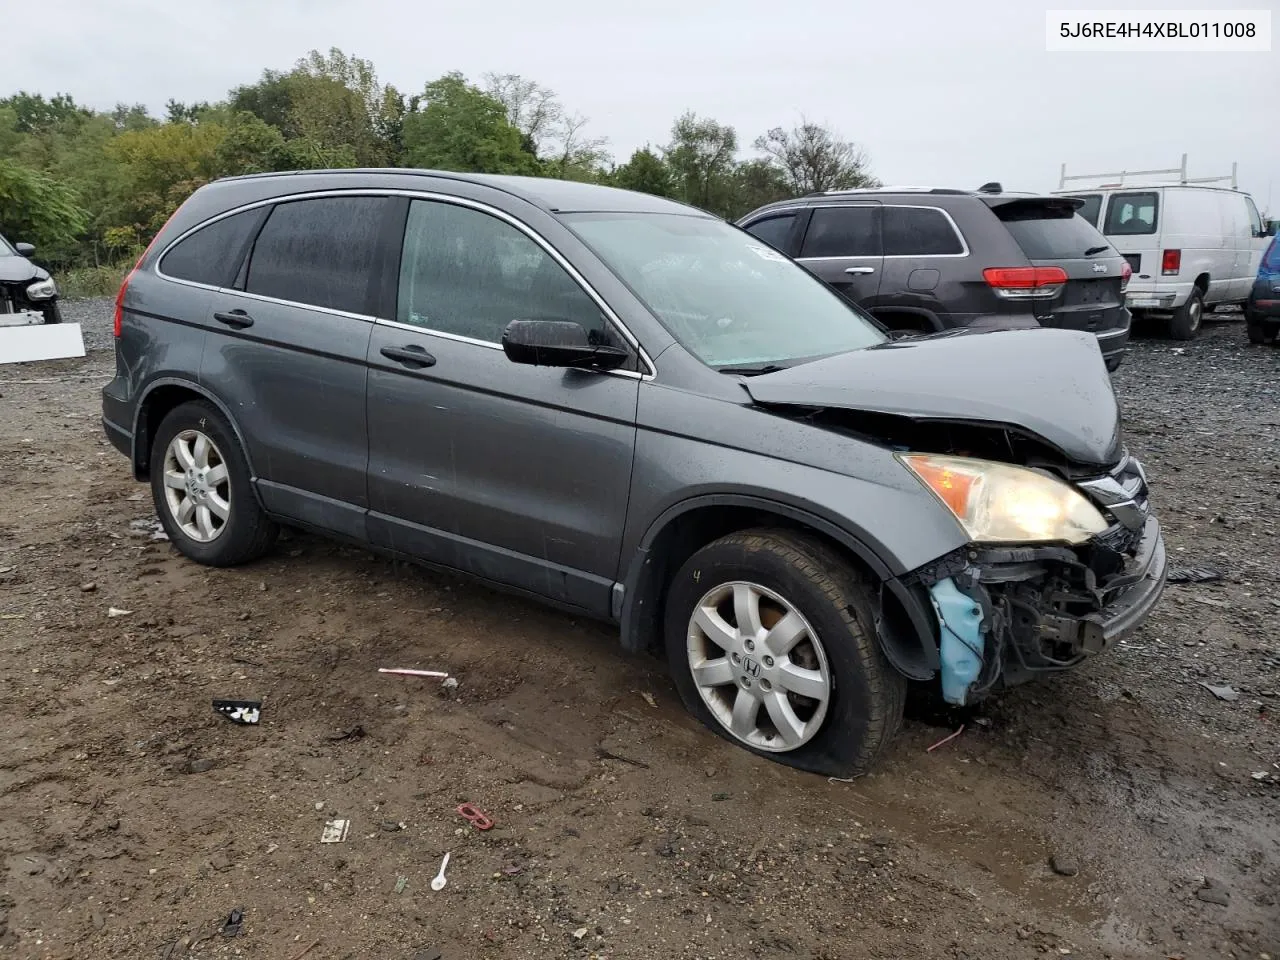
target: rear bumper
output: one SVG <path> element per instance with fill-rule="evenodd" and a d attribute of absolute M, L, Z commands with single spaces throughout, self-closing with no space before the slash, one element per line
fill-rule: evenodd
<path fill-rule="evenodd" d="M 1130 337 L 1130 325 L 1127 321 L 1123 327 L 1111 330 L 1102 331 L 1096 334 L 1102 356 L 1108 361 L 1122 356 L 1126 350 Z"/>
<path fill-rule="evenodd" d="M 1135 287 L 1132 282 L 1126 293 L 1126 306 L 1132 311 L 1170 311 L 1180 308 L 1186 301 L 1194 288 L 1193 280 L 1182 282 L 1164 282 L 1152 283 L 1148 280 L 1147 285 Z"/>
<path fill-rule="evenodd" d="M 101 420 L 105 435 L 112 445 L 119 452 L 127 457 L 132 458 L 133 436 L 131 432 L 108 420 L 104 416 Z"/>
<path fill-rule="evenodd" d="M 119 452 L 133 460 L 133 451 L 132 408 L 128 402 L 118 396 L 112 390 L 112 386 L 119 381 L 114 380 L 102 388 L 102 416 L 101 420 L 104 432 L 111 443 Z"/>

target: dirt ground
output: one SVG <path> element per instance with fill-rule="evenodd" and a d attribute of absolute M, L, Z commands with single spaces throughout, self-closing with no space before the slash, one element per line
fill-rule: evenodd
<path fill-rule="evenodd" d="M 1247 346 L 1240 323 L 1216 323 L 1193 345 L 1141 339 L 1116 377 L 1132 446 L 1145 460 L 1176 564 L 1223 570 L 1226 583 L 1172 586 L 1153 619 L 1129 641 L 1075 673 L 1009 693 L 968 718 L 915 714 L 877 772 L 848 784 L 793 772 L 736 750 L 686 717 L 660 662 L 621 654 L 611 629 L 311 537 L 292 536 L 264 561 L 236 571 L 201 569 L 150 536 L 151 502 L 101 435 L 98 392 L 114 360 L 96 349 L 84 360 L 0 368 L 0 954 L 24 958 L 148 958 L 215 957 L 413 960 L 487 958 L 953 958 L 1280 958 L 1280 553 L 1276 507 L 1280 489 L 1280 350 Z M 237 727 L 211 710 L 213 697 L 262 698 L 262 724 Z M 446 670 L 460 680 L 454 700 L 435 681 L 378 675 L 386 665 Z M 101 347 L 109 305 L 68 304 Z M 454 809 L 465 800 L 497 820 L 490 832 L 475 831 Z M 346 843 L 319 843 L 328 817 L 352 820 Z M 445 852 L 452 854 L 444 890 L 429 887 Z M 234 909 L 244 911 L 238 937 L 220 931 Z M 1221 701 L 1201 684 L 1229 685 L 1238 698 Z M 926 752 L 963 719 L 961 736 Z"/>

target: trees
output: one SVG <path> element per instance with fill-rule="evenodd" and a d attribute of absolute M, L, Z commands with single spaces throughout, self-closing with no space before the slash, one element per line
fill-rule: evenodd
<path fill-rule="evenodd" d="M 609 179 L 613 186 L 669 198 L 673 196 L 674 184 L 672 173 L 670 169 L 660 156 L 647 146 L 634 152 L 628 161 L 614 170 Z"/>
<path fill-rule="evenodd" d="M 11 241 L 29 242 L 37 246 L 45 258 L 73 245 L 85 228 L 88 217 L 72 191 L 47 176 L 8 159 L 0 159 L 0 223 Z"/>
<path fill-rule="evenodd" d="M 857 145 L 839 138 L 837 134 L 825 127 L 802 119 L 801 123 L 789 131 L 779 127 L 773 128 L 755 141 L 754 147 L 763 153 L 781 171 L 790 190 L 796 195 L 840 189 L 849 189 L 878 185 L 878 181 L 869 174 L 867 154 Z"/>
<path fill-rule="evenodd" d="M 426 85 L 420 101 L 423 107 L 405 117 L 403 133 L 406 159 L 410 166 L 434 169 L 489 173 L 537 175 L 540 171 L 536 156 L 526 149 L 520 131 L 510 124 L 507 111 L 503 104 L 467 82 L 461 73 L 453 72 Z"/>
<path fill-rule="evenodd" d="M 732 205 L 729 182 L 736 162 L 737 134 L 732 126 L 723 125 L 710 118 L 700 118 L 690 110 L 678 118 L 672 129 L 672 139 L 665 152 L 665 161 L 671 172 L 676 198 L 714 213 L 725 215 Z"/>

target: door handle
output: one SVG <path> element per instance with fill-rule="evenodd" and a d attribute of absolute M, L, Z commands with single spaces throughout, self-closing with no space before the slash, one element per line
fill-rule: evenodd
<path fill-rule="evenodd" d="M 380 351 L 382 355 L 412 369 L 420 369 L 432 366 L 436 363 L 435 357 L 418 345 L 407 345 L 403 347 L 383 346 Z"/>
<path fill-rule="evenodd" d="M 845 274 L 856 276 L 859 275 L 869 275 L 875 273 L 875 268 L 868 266 L 855 266 L 844 269 Z"/>
<path fill-rule="evenodd" d="M 229 312 L 215 312 L 214 319 L 235 329 L 242 329 L 253 325 L 254 321 L 244 310 L 236 309 Z"/>

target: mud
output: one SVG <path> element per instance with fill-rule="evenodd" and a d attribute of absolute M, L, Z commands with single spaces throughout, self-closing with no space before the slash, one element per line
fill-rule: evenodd
<path fill-rule="evenodd" d="M 200 569 L 148 535 L 152 504 L 100 432 L 97 391 L 113 363 L 107 351 L 82 360 L 0 368 L 0 846 L 0 954 L 23 958 L 186 957 L 334 958 L 723 957 L 853 958 L 1280 957 L 1280 594 L 1276 590 L 1280 350 L 1247 346 L 1240 323 L 1216 323 L 1193 345 L 1141 339 L 1116 377 L 1132 446 L 1146 462 L 1175 563 L 1222 570 L 1224 582 L 1173 586 L 1149 625 L 1080 671 L 1007 694 L 968 718 L 917 710 L 877 772 L 849 784 L 796 773 L 740 752 L 687 719 L 659 662 L 621 654 L 611 629 L 312 537 L 292 536 L 264 561 L 238 570 Z M 262 723 L 237 727 L 210 709 L 214 697 L 262 699 Z M 384 665 L 446 670 L 459 679 L 456 700 L 435 681 L 377 674 Z M 455 812 L 461 802 L 475 803 L 498 823 L 480 833 Z M 90 333 L 109 321 L 109 304 L 72 305 Z M 328 817 L 352 820 L 346 843 L 319 844 Z M 452 854 L 444 891 L 428 887 L 446 850 Z M 244 910 L 239 937 L 219 932 L 233 910 Z M 1200 684 L 1231 685 L 1239 699 L 1220 701 Z M 925 750 L 964 722 L 963 734 L 931 753 Z"/>

